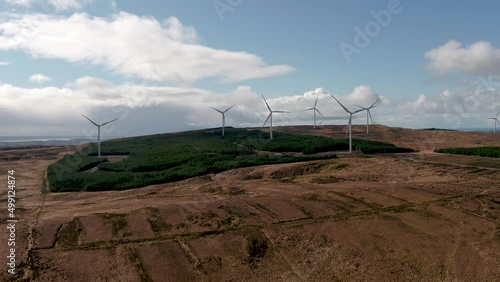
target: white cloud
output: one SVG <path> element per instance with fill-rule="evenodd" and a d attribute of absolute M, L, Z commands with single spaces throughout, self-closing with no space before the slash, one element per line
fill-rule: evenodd
<path fill-rule="evenodd" d="M 361 85 L 354 88 L 351 92 L 334 96 L 345 106 L 350 110 L 358 109 L 355 105 L 370 106 L 377 98 L 381 98 L 376 107 L 371 112 L 376 122 L 391 126 L 401 126 L 415 128 L 436 127 L 457 129 L 462 128 L 478 128 L 486 126 L 485 119 L 489 114 L 495 115 L 500 109 L 500 90 L 486 87 L 478 81 L 453 90 L 447 89 L 438 95 L 421 94 L 413 100 L 392 101 L 386 97 L 377 95 L 369 86 Z M 288 110 L 293 112 L 279 117 L 283 124 L 311 124 L 313 115 L 309 112 L 302 112 L 302 110 L 312 107 L 317 96 L 319 94 L 318 108 L 325 116 L 323 124 L 342 124 L 347 122 L 347 115 L 341 107 L 330 97 L 330 93 L 322 88 L 318 88 L 303 95 L 276 97 L 267 100 L 273 110 Z M 353 124 L 362 124 L 366 122 L 366 113 L 362 112 L 353 117 Z"/>
<path fill-rule="evenodd" d="M 260 95 L 247 86 L 241 86 L 227 93 L 213 93 L 199 88 L 155 86 L 135 84 L 126 84 L 116 85 L 103 79 L 92 77 L 82 77 L 64 87 L 22 88 L 6 84 L 0 85 L 0 112 L 13 117 L 19 124 L 18 128 L 32 129 L 40 125 L 39 131 L 49 128 L 58 128 L 63 135 L 79 134 L 80 128 L 86 121 L 80 117 L 80 113 L 91 115 L 97 119 L 118 117 L 127 124 L 119 130 L 126 135 L 146 134 L 189 129 L 193 126 L 199 128 L 220 126 L 220 115 L 208 107 L 224 108 L 236 104 L 227 116 L 227 124 L 234 126 L 261 126 L 269 113 Z M 268 98 L 269 103 L 273 109 L 291 111 L 292 113 L 275 116 L 274 122 L 275 126 L 291 124 L 310 124 L 312 119 L 311 114 L 301 111 L 312 106 L 317 97 L 310 92 L 321 93 L 318 109 L 328 118 L 342 124 L 346 119 L 346 115 L 324 89 L 320 88 L 302 95 Z M 355 92 L 338 97 L 346 102 L 363 99 Z M 27 132 L 31 134 L 43 134 L 35 132 Z"/>
<path fill-rule="evenodd" d="M 0 61 L 0 66 L 6 66 L 10 65 L 10 62 L 8 61 Z"/>
<path fill-rule="evenodd" d="M 329 123 L 341 124 L 347 121 L 347 114 L 335 100 L 330 96 L 333 94 L 321 87 L 311 91 L 306 91 L 303 95 L 283 96 L 272 98 L 266 98 L 272 110 L 279 110 L 290 111 L 292 113 L 276 115 L 276 120 L 286 125 L 299 124 L 312 124 L 312 112 L 304 112 L 304 110 L 313 107 L 316 99 L 319 94 L 317 108 L 325 117 L 316 117 L 320 120 L 326 120 L 324 124 Z M 354 88 L 352 92 L 340 95 L 334 95 L 342 104 L 350 110 L 357 110 L 356 104 L 363 106 L 370 106 L 379 96 L 372 91 L 368 86 L 361 85 Z M 265 105 L 262 101 L 261 103 L 264 110 L 260 116 L 265 117 L 268 113 L 266 110 Z M 353 119 L 361 119 L 364 115 L 356 115 Z M 385 98 L 380 97 L 382 101 Z M 381 104 L 384 102 L 378 102 Z"/>
<path fill-rule="evenodd" d="M 84 13 L 77 13 L 67 17 L 61 16 L 34 14 L 20 15 L 11 15 L 0 19 L 0 50 L 21 50 L 36 58 L 60 59 L 75 63 L 85 63 L 101 66 L 128 77 L 136 77 L 150 81 L 171 82 L 181 85 L 187 85 L 204 78 L 216 78 L 222 82 L 235 82 L 287 74 L 295 70 L 287 65 L 269 65 L 261 58 L 253 54 L 216 49 L 199 45 L 195 28 L 184 26 L 176 17 L 171 17 L 162 22 L 150 17 L 140 17 L 123 11 L 108 18 L 94 17 Z"/>
<path fill-rule="evenodd" d="M 431 71 L 439 75 L 443 75 L 453 71 L 456 71 L 468 74 L 481 75 L 491 73 L 500 73 L 500 50 L 496 48 L 489 42 L 480 41 L 465 47 L 459 42 L 452 40 L 441 46 L 433 49 L 425 53 L 425 57 L 428 61 L 426 67 Z"/>
<path fill-rule="evenodd" d="M 131 136 L 220 126 L 220 114 L 208 107 L 225 108 L 237 104 L 226 116 L 227 125 L 236 127 L 261 126 L 268 115 L 268 111 L 260 95 L 247 86 L 240 86 L 228 93 L 215 93 L 198 88 L 184 87 L 151 86 L 133 83 L 117 84 L 96 77 L 82 77 L 62 87 L 50 87 L 24 88 L 6 84 L 0 84 L 0 119 L 10 117 L 18 131 L 10 134 L 27 135 L 83 135 L 84 130 L 95 130 L 80 116 L 81 112 L 100 122 L 119 117 L 121 123 L 116 124 L 113 130 L 109 129 L 115 135 Z M 467 90 L 459 91 L 446 90 L 437 96 L 423 94 L 411 101 L 388 101 L 384 96 L 372 112 L 373 118 L 379 123 L 392 126 L 402 126 L 418 128 L 429 127 L 440 127 L 451 128 L 488 126 L 485 119 L 490 114 L 495 115 L 500 107 L 500 91 L 491 91 L 485 88 L 480 88 L 471 92 Z M 318 117 L 318 122 L 323 121 L 323 125 L 330 124 L 347 124 L 347 115 L 343 110 L 330 96 L 331 92 L 320 87 L 301 95 L 272 97 L 265 97 L 273 110 L 282 110 L 292 112 L 287 114 L 276 114 L 273 119 L 274 126 L 287 125 L 312 124 L 312 113 L 302 111 L 312 107 L 319 93 L 319 101 L 317 107 L 325 117 Z M 358 109 L 355 105 L 368 106 L 379 97 L 369 86 L 356 86 L 352 91 L 335 96 L 349 109 Z M 364 124 L 366 120 L 366 113 L 358 113 L 353 120 L 353 124 Z M 0 130 L 8 130 L 6 126 L 0 125 Z"/>
<path fill-rule="evenodd" d="M 47 82 L 52 80 L 51 78 L 45 75 L 38 73 L 30 76 L 28 80 L 31 82 L 39 83 L 39 84 Z"/>
<path fill-rule="evenodd" d="M 463 128 L 471 128 L 484 127 L 486 118 L 492 113 L 497 113 L 500 108 L 500 90 L 487 89 L 483 87 L 478 87 L 475 89 L 465 89 L 453 90 L 447 89 L 437 96 L 430 96 L 422 94 L 416 99 L 399 105 L 399 115 L 402 120 L 412 120 L 413 123 L 420 124 L 426 123 L 428 127 L 439 127 L 435 124 L 445 124 L 445 127 L 454 129 Z"/>

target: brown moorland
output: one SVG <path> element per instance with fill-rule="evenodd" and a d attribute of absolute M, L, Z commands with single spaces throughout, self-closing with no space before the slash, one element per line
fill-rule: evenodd
<path fill-rule="evenodd" d="M 432 152 L 435 148 L 450 147 L 500 146 L 500 136 L 486 133 L 394 128 L 376 125 L 370 128 L 370 135 L 364 134 L 365 126 L 354 126 L 354 137 L 388 142 L 400 146 L 418 149 L 418 153 L 385 155 L 339 154 L 337 159 L 244 168 L 192 178 L 184 181 L 150 186 L 134 190 L 87 193 L 49 193 L 45 175 L 47 166 L 78 147 L 53 147 L 0 151 L 0 167 L 1 171 L 16 170 L 16 248 L 17 274 L 13 276 L 2 270 L 0 281 L 270 281 L 460 281 L 496 281 L 500 275 L 500 159 L 438 154 Z M 282 132 L 340 137 L 345 135 L 345 126 L 324 126 L 314 130 L 309 126 L 275 127 Z M 6 243 L 9 234 L 4 231 L 0 233 L 0 263 L 6 267 L 8 248 Z M 0 213 L 0 228 L 6 230 L 7 211 Z M 0 193 L 5 209 L 7 193 L 5 187 Z"/>

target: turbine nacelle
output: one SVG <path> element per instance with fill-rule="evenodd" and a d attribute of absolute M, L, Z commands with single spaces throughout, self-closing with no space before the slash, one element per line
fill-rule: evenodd
<path fill-rule="evenodd" d="M 362 111 L 364 111 L 364 109 L 360 109 L 352 112 L 353 111 L 348 110 L 341 102 L 332 95 L 331 96 L 332 98 L 337 101 L 337 102 L 349 115 L 348 129 L 349 139 L 349 153 L 352 153 L 352 115 L 353 115 Z"/>
<path fill-rule="evenodd" d="M 270 112 L 267 118 L 262 127 L 264 127 L 272 116 L 273 113 L 291 113 L 288 111 L 270 111 Z"/>
<path fill-rule="evenodd" d="M 210 108 L 211 108 L 222 114 L 226 113 L 228 111 L 236 105 L 235 103 L 234 105 L 233 105 L 230 107 L 223 111 L 220 110 L 216 108 L 210 106 Z"/>
<path fill-rule="evenodd" d="M 356 106 L 364 110 L 369 110 L 373 108 L 377 107 L 377 105 L 375 105 L 380 99 L 379 97 L 377 100 L 368 107 L 364 107 L 356 104 Z"/>
<path fill-rule="evenodd" d="M 377 107 L 377 105 L 375 105 L 380 99 L 379 97 L 377 100 L 368 107 L 364 107 L 359 105 L 355 105 L 358 107 L 363 110 L 367 111 L 367 126 L 366 124 L 367 130 L 367 134 L 369 134 L 369 119 L 370 119 L 372 124 L 374 124 L 374 121 L 371 114 L 370 110 L 373 108 Z"/>
<path fill-rule="evenodd" d="M 313 113 L 314 121 L 313 120 L 314 128 L 316 128 L 316 112 L 320 114 L 323 118 L 325 116 L 316 108 L 318 101 L 319 97 L 319 93 L 315 101 L 314 106 L 314 107 L 303 110 L 304 111 L 311 111 L 312 109 Z"/>
<path fill-rule="evenodd" d="M 486 118 L 489 119 L 494 120 L 494 133 L 496 133 L 497 123 L 500 125 L 500 123 L 498 119 L 498 113 L 497 116 L 492 118 Z"/>
<path fill-rule="evenodd" d="M 222 136 L 226 135 L 225 134 L 225 113 L 227 112 L 237 104 L 235 104 L 223 111 L 220 110 L 216 108 L 210 106 L 210 108 L 211 108 L 218 112 L 222 114 Z"/>
<path fill-rule="evenodd" d="M 86 116 L 82 114 L 82 116 L 86 118 L 88 120 L 98 128 L 98 154 L 99 158 L 101 156 L 100 145 L 100 129 L 101 127 L 113 122 L 117 120 L 118 120 L 118 118 L 105 122 L 101 124 L 98 124 Z"/>
<path fill-rule="evenodd" d="M 264 127 L 269 120 L 270 120 L 270 139 L 273 139 L 272 130 L 272 114 L 275 113 L 290 113 L 287 111 L 274 111 L 271 109 L 264 96 L 261 94 L 262 97 L 270 113 L 269 114 L 267 118 L 262 127 Z"/>
<path fill-rule="evenodd" d="M 105 125 L 115 121 L 119 119 L 117 118 L 104 123 L 100 124 L 98 124 L 96 123 L 86 116 L 82 114 L 83 118 L 84 117 L 96 126 L 99 127 L 101 127 Z"/>
<path fill-rule="evenodd" d="M 494 120 L 494 133 L 496 133 L 497 122 L 500 126 L 500 121 L 498 119 L 499 114 L 500 116 L 500 111 L 499 111 L 496 116 L 491 118 L 487 118 L 487 119 L 491 119 Z"/>

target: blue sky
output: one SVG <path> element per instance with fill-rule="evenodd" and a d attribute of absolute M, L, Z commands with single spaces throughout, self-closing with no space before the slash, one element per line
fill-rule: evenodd
<path fill-rule="evenodd" d="M 359 104 L 369 104 L 381 97 L 378 108 L 372 112 L 376 121 L 385 125 L 406 127 L 491 128 L 484 118 L 495 115 L 500 109 L 500 18 L 498 14 L 500 4 L 495 1 L 456 1 L 378 0 L 374 1 L 222 0 L 114 1 L 80 0 L 1 0 L 0 6 L 0 67 L 0 107 L 5 118 L 13 119 L 11 126 L 1 125 L 2 135 L 85 135 L 89 123 L 80 116 L 80 111 L 102 121 L 119 116 L 122 120 L 108 133 L 123 136 L 155 133 L 218 126 L 220 117 L 207 106 L 224 107 L 236 103 L 232 115 L 228 115 L 228 123 L 235 126 L 260 126 L 266 116 L 266 108 L 259 94 L 266 95 L 272 107 L 295 112 L 276 119 L 277 124 L 309 124 L 311 118 L 299 110 L 310 107 L 319 94 L 321 110 L 327 117 L 324 124 L 342 124 L 346 115 L 328 94 L 334 94 L 349 107 Z M 341 46 L 349 46 L 357 51 L 347 56 Z M 353 122 L 362 123 L 363 119 L 360 115 Z M 359 44 L 360 32 L 366 40 Z"/>

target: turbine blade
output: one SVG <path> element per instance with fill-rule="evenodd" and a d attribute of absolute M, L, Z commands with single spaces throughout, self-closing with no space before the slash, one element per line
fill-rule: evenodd
<path fill-rule="evenodd" d="M 215 110 L 220 113 L 224 113 L 223 112 L 215 108 L 210 106 L 210 108 L 214 109 Z"/>
<path fill-rule="evenodd" d="M 262 127 L 265 127 L 266 124 L 270 118 L 272 114 L 272 111 L 268 116 Z"/>
<path fill-rule="evenodd" d="M 318 94 L 314 105 L 314 109 L 316 106 L 319 98 L 319 94 Z"/>
<path fill-rule="evenodd" d="M 308 109 L 302 110 L 304 111 L 308 111 L 316 109 L 314 108 L 310 108 Z"/>
<path fill-rule="evenodd" d="M 370 108 L 374 107 L 376 103 L 381 99 L 379 98 L 368 108 Z"/>
<path fill-rule="evenodd" d="M 351 113 L 343 104 L 332 95 L 331 96 L 332 98 L 336 100 L 347 113 Z"/>
<path fill-rule="evenodd" d="M 368 112 L 370 119 L 373 125 L 374 122 L 370 111 L 368 109 Z"/>
<path fill-rule="evenodd" d="M 355 104 L 355 106 L 356 106 L 364 110 L 368 110 L 370 108 L 360 106 L 360 105 Z"/>
<path fill-rule="evenodd" d="M 84 117 L 96 126 L 100 126 L 98 124 L 93 121 L 89 118 L 82 114 L 83 118 Z"/>
<path fill-rule="evenodd" d="M 111 123 L 119 119 L 117 118 L 115 119 L 114 119 L 110 121 L 106 122 L 100 125 L 103 126 L 107 124 Z"/>
<path fill-rule="evenodd" d="M 500 111 L 499 111 L 496 116 L 497 118 L 500 114 Z"/>
<path fill-rule="evenodd" d="M 270 112 L 272 112 L 272 111 L 265 98 L 262 94 L 261 95 L 264 100 L 267 107 Z"/>
<path fill-rule="evenodd" d="M 315 112 L 316 110 L 323 118 L 324 116 L 319 110 L 315 108 Z"/>
<path fill-rule="evenodd" d="M 233 105 L 224 111 L 224 113 L 225 113 L 235 106 L 237 104 L 235 104 Z"/>
<path fill-rule="evenodd" d="M 351 113 L 354 114 L 361 112 L 366 110 L 364 109 L 361 109 L 357 110 Z"/>

